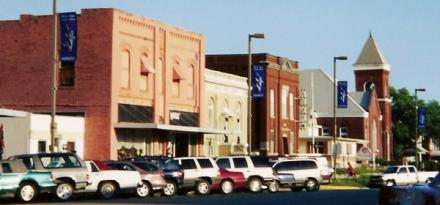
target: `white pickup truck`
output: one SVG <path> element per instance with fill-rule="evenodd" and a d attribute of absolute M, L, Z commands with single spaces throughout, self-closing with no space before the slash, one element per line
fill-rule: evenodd
<path fill-rule="evenodd" d="M 407 165 L 401 165 L 399 166 L 391 166 L 389 167 L 385 170 L 383 175 L 381 176 L 383 185 L 387 186 L 402 185 L 412 185 L 418 183 L 428 183 L 437 175 L 438 171 L 423 172 L 421 171 L 419 172 L 415 166 Z"/>
<path fill-rule="evenodd" d="M 135 192 L 140 197 L 146 197 L 145 191 L 141 190 L 143 183 L 139 171 L 129 171 L 111 170 L 111 167 L 106 168 L 106 165 L 98 161 L 85 161 L 87 168 L 89 172 L 89 184 L 84 191 L 87 192 L 97 192 L 104 198 L 109 199 L 113 197 L 117 191 L 130 191 Z"/>

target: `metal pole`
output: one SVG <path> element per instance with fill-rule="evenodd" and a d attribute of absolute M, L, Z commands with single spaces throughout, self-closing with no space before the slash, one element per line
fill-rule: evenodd
<path fill-rule="evenodd" d="M 249 85 L 248 94 L 248 138 L 248 154 L 250 155 L 252 151 L 252 141 L 251 137 L 252 113 L 252 93 L 251 70 L 252 59 L 251 48 L 251 39 L 252 37 L 249 33 L 248 38 L 248 87 Z"/>
<path fill-rule="evenodd" d="M 417 91 L 419 90 L 415 89 L 415 165 L 418 169 L 418 158 L 417 151 L 418 135 L 418 107 L 417 102 L 418 100 L 417 95 Z"/>
<path fill-rule="evenodd" d="M 53 152 L 55 151 L 55 138 L 57 130 L 57 125 L 55 121 L 56 109 L 56 102 L 57 80 L 57 66 L 58 64 L 57 47 L 57 0 L 53 0 L 53 49 L 52 53 L 53 57 L 52 81 L 51 98 L 52 99 L 51 104 L 52 108 L 51 111 L 51 122 L 50 126 L 51 140 L 50 151 Z"/>
<path fill-rule="evenodd" d="M 337 130 L 336 132 L 337 127 L 336 114 L 336 76 L 336 58 L 334 58 L 333 67 L 333 78 L 334 82 L 333 97 L 333 116 L 334 128 L 333 147 L 334 156 L 333 157 L 334 178 L 335 180 L 336 178 L 336 163 L 337 153 L 336 140 Z"/>

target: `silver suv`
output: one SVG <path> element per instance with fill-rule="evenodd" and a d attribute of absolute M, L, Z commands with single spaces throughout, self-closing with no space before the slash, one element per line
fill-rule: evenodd
<path fill-rule="evenodd" d="M 53 177 L 57 184 L 56 192 L 56 196 L 61 200 L 66 200 L 70 199 L 73 194 L 74 190 L 78 190 L 83 189 L 88 185 L 88 171 L 85 162 L 80 159 L 76 154 L 72 153 L 40 153 L 36 154 L 26 154 L 13 156 L 8 159 L 21 159 L 28 169 L 29 170 L 39 170 L 48 171 L 52 172 Z"/>
<path fill-rule="evenodd" d="M 180 158 L 174 158 L 174 160 L 178 160 L 179 164 L 184 171 L 184 180 L 182 187 L 184 189 L 191 189 L 195 188 L 196 192 L 201 195 L 206 195 L 210 193 L 212 184 L 219 184 L 221 180 L 220 176 L 220 172 L 218 167 L 212 158 L 204 157 L 182 157 Z"/>
<path fill-rule="evenodd" d="M 271 188 L 275 185 L 280 186 L 277 184 L 271 184 L 275 181 L 274 179 L 273 170 L 267 158 L 255 156 L 231 156 L 229 157 L 220 157 L 216 159 L 217 165 L 221 168 L 227 169 L 229 171 L 234 171 L 243 173 L 245 178 L 247 182 L 248 187 L 251 192 L 258 192 L 262 190 L 263 186 L 268 186 L 270 191 L 274 192 L 278 190 L 277 187 Z"/>
<path fill-rule="evenodd" d="M 278 173 L 284 173 L 293 174 L 295 178 L 295 187 L 292 188 L 293 191 L 301 191 L 304 187 L 308 192 L 318 191 L 321 183 L 322 185 L 326 177 L 323 172 L 320 168 L 317 161 L 313 159 L 292 159 L 290 160 L 285 160 L 277 161 L 273 166 L 274 171 Z"/>

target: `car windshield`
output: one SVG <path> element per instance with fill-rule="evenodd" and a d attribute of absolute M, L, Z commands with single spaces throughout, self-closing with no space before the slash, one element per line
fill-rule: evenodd
<path fill-rule="evenodd" d="M 172 170 L 180 169 L 179 165 L 177 161 L 172 159 L 167 159 L 163 161 L 164 162 L 160 164 L 161 168 L 165 169 Z"/>
<path fill-rule="evenodd" d="M 435 187 L 440 188 L 440 171 L 434 178 L 430 184 L 428 185 Z"/>
<path fill-rule="evenodd" d="M 393 166 L 389 167 L 383 172 L 386 173 L 396 173 L 398 168 L 399 167 Z"/>

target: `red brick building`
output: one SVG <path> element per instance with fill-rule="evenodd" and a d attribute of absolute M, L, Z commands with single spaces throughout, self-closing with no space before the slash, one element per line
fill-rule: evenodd
<path fill-rule="evenodd" d="M 275 56 L 263 53 L 259 54 L 253 54 L 252 59 L 253 63 L 265 62 L 266 80 L 265 97 L 252 100 L 251 144 L 252 152 L 258 152 L 263 155 L 281 155 L 297 153 L 298 145 L 298 102 L 297 100 L 299 95 L 298 62 L 281 57 Z M 226 54 L 224 55 L 206 55 L 206 62 L 207 68 L 237 75 L 247 77 L 248 73 L 248 55 L 244 54 Z"/>
<path fill-rule="evenodd" d="M 78 49 L 77 60 L 74 64 L 60 63 L 57 109 L 58 114 L 85 116 L 84 158 L 89 159 L 112 159 L 141 154 L 166 154 L 176 156 L 201 155 L 203 142 L 202 129 L 203 115 L 200 111 L 202 107 L 204 58 L 204 37 L 200 34 L 187 31 L 136 15 L 115 9 L 83 9 L 78 16 Z M 1 21 L 0 26 L 0 88 L 0 106 L 34 112 L 49 113 L 51 105 L 50 92 L 51 88 L 52 16 L 21 15 L 19 20 Z"/>

